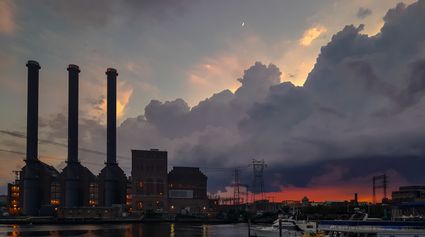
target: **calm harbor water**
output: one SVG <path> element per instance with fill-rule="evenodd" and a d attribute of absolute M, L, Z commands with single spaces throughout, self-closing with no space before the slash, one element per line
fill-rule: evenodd
<path fill-rule="evenodd" d="M 94 225 L 9 225 L 0 225 L 0 236 L 33 236 L 38 237 L 42 236 L 55 237 L 63 236 L 94 237 L 102 236 L 111 237 L 216 237 L 247 237 L 247 228 L 246 224 L 225 225 L 207 225 L 163 223 L 152 223 L 146 224 L 138 223 L 136 224 L 116 224 Z"/>

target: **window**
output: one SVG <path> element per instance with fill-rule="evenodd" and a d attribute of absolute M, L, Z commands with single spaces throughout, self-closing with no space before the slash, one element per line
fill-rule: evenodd
<path fill-rule="evenodd" d="M 163 195 L 164 191 L 164 183 L 162 179 L 157 179 L 156 187 L 156 191 L 157 195 Z"/>
<path fill-rule="evenodd" d="M 89 186 L 89 205 L 91 206 L 95 206 L 97 205 L 98 197 L 98 184 L 94 182 L 91 182 Z"/>
<path fill-rule="evenodd" d="M 59 182 L 52 182 L 51 185 L 51 196 L 50 203 L 53 205 L 59 205 L 60 203 L 60 186 Z"/>

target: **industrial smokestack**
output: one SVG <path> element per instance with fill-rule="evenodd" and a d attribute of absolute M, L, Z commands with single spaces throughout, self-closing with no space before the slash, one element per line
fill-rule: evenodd
<path fill-rule="evenodd" d="M 39 178 L 37 173 L 38 157 L 38 104 L 39 74 L 40 66 L 38 62 L 29 60 L 26 65 L 28 69 L 28 87 L 27 110 L 27 142 L 26 165 L 24 169 L 24 181 L 23 214 L 28 215 L 37 215 L 40 207 L 39 182 Z"/>
<path fill-rule="evenodd" d="M 71 63 L 68 67 L 69 88 L 69 92 L 68 97 L 69 95 L 68 114 L 68 163 L 78 163 L 78 118 L 79 96 L 79 76 L 80 70 L 78 66 Z"/>
<path fill-rule="evenodd" d="M 116 164 L 116 79 L 118 75 L 116 69 L 112 68 L 108 68 L 106 72 L 107 78 L 107 164 Z"/>
<path fill-rule="evenodd" d="M 78 149 L 78 100 L 79 78 L 79 73 L 80 71 L 77 65 L 70 64 L 67 69 L 68 71 L 69 86 L 68 119 L 68 157 L 66 170 L 65 187 L 65 203 L 64 203 L 66 207 L 75 207 L 81 204 L 80 200 L 79 185 L 79 179 L 80 175 L 79 172 Z"/>
<path fill-rule="evenodd" d="M 41 68 L 38 62 L 30 60 L 26 65 L 28 69 L 28 86 L 27 109 L 27 147 L 26 160 L 27 162 L 34 161 L 38 161 L 38 99 L 39 91 L 38 93 L 39 87 L 39 71 Z"/>

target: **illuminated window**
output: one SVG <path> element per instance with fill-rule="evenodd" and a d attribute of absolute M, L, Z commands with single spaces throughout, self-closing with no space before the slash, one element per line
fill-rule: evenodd
<path fill-rule="evenodd" d="M 51 196 L 50 203 L 53 205 L 59 205 L 60 203 L 60 186 L 59 182 L 52 182 L 51 185 Z"/>

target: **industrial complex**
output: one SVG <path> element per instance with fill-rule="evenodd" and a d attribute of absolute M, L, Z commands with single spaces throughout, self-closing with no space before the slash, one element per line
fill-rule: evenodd
<path fill-rule="evenodd" d="M 409 217 L 413 218 L 425 216 L 425 186 L 406 186 L 392 192 L 391 199 L 387 198 L 387 190 L 388 180 L 385 174 L 374 176 L 372 181 L 373 203 L 359 202 L 357 192 L 352 201 L 332 202 L 314 202 L 305 197 L 301 200 L 288 200 L 281 202 L 271 202 L 264 197 L 263 171 L 267 167 L 264 160 L 253 160 L 252 165 L 254 179 L 250 193 L 247 186 L 239 182 L 239 170 L 235 169 L 233 188 L 233 197 L 208 196 L 207 191 L 207 177 L 198 167 L 174 167 L 168 171 L 168 152 L 156 149 L 142 150 L 132 149 L 131 174 L 128 178 L 117 162 L 116 122 L 117 70 L 110 68 L 106 69 L 107 91 L 107 149 L 105 165 L 97 175 L 93 173 L 80 162 L 78 154 L 79 72 L 79 67 L 71 63 L 68 67 L 68 154 L 65 167 L 60 171 L 38 159 L 38 125 L 39 63 L 35 61 L 28 61 L 27 65 L 28 75 L 28 90 L 26 152 L 25 164 L 20 171 L 15 172 L 16 177 L 14 182 L 8 184 L 7 205 L 9 215 L 42 216 L 53 216 L 63 219 L 108 219 L 129 216 L 145 216 L 149 213 L 163 214 L 168 221 L 170 216 L 183 215 L 202 218 L 212 216 L 238 222 L 243 215 L 245 219 L 252 213 L 274 213 L 270 217 L 259 216 L 259 220 L 266 220 L 282 210 L 290 210 L 296 208 L 302 211 L 298 214 L 318 219 L 337 218 L 345 218 L 355 210 L 361 208 L 376 216 Z M 380 188 L 383 192 L 382 202 L 377 202 L 377 192 Z M 258 201 L 255 197 L 256 193 L 260 197 Z M 247 197 L 252 194 L 252 201 Z"/>
<path fill-rule="evenodd" d="M 16 172 L 16 180 L 8 185 L 8 199 L 9 213 L 13 215 L 44 216 L 56 215 L 65 218 L 106 217 L 119 216 L 123 213 L 142 213 L 148 210 L 152 210 L 156 212 L 180 212 L 195 213 L 205 211 L 208 200 L 207 195 L 207 178 L 198 168 L 186 167 L 175 167 L 168 174 L 167 165 L 167 152 L 155 149 L 147 150 L 132 150 L 132 164 L 131 177 L 127 177 L 123 170 L 118 166 L 116 151 L 116 110 L 117 70 L 110 68 L 106 69 L 107 91 L 107 149 L 105 166 L 98 175 L 93 174 L 87 167 L 80 163 L 78 155 L 78 122 L 79 100 L 79 67 L 71 63 L 68 67 L 68 85 L 69 90 L 68 113 L 68 154 L 65 168 L 60 171 L 38 159 L 38 108 L 39 76 L 40 64 L 35 61 L 30 61 L 26 64 L 28 71 L 27 137 L 27 148 L 25 165 L 21 170 Z"/>

